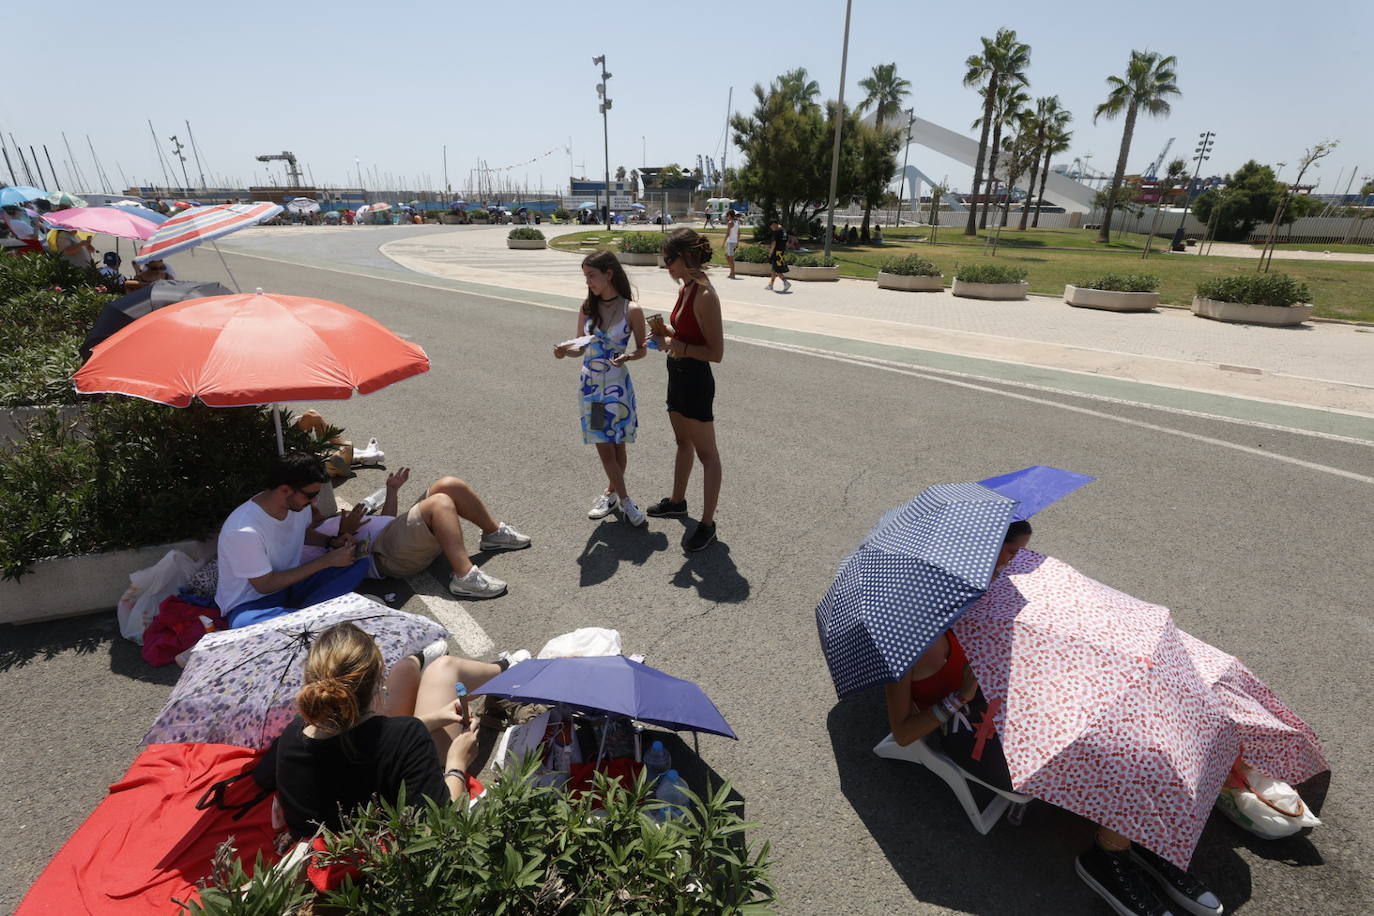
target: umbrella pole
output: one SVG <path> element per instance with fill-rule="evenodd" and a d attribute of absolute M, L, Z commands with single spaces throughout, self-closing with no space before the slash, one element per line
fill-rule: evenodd
<path fill-rule="evenodd" d="M 278 452 L 279 456 L 284 455 L 284 438 L 281 420 L 280 408 L 279 404 L 274 403 L 272 406 L 272 411 Z"/>
<path fill-rule="evenodd" d="M 233 274 L 214 240 L 211 241 L 212 246 L 218 255 L 225 270 L 235 289 L 235 291 L 241 293 L 241 289 L 238 284 L 236 279 Z"/>

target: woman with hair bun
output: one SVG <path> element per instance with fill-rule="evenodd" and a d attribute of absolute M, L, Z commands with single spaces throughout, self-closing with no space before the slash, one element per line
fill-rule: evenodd
<path fill-rule="evenodd" d="M 387 676 L 383 657 L 374 640 L 355 624 L 345 622 L 328 627 L 313 641 L 305 662 L 304 684 L 297 696 L 298 715 L 277 740 L 263 763 L 274 768 L 278 798 L 293 836 L 311 837 L 320 826 L 337 831 L 341 818 L 378 796 L 394 803 L 404 785 L 407 802 L 419 804 L 423 796 L 441 803 L 468 798 L 468 772 L 477 754 L 477 724 L 466 716 L 454 688 L 458 682 L 475 689 L 505 668 L 444 655 L 424 667 L 416 655 L 402 659 Z"/>
<path fill-rule="evenodd" d="M 681 227 L 666 235 L 661 254 L 672 278 L 682 285 L 668 325 L 658 315 L 651 328 L 656 345 L 667 354 L 668 381 L 667 406 L 677 445 L 671 494 L 646 510 L 651 517 L 687 516 L 686 491 L 695 457 L 703 467 L 703 507 L 696 529 L 682 543 L 689 553 L 703 549 L 716 539 L 715 513 L 723 474 L 715 437 L 713 407 L 715 385 L 710 363 L 720 363 L 725 349 L 719 297 L 706 275 L 705 265 L 713 257 L 710 240 L 690 228 Z"/>

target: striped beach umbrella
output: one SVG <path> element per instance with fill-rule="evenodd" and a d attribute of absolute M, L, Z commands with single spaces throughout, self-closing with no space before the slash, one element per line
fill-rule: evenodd
<path fill-rule="evenodd" d="M 193 208 L 163 222 L 144 248 L 134 260 L 139 262 L 166 257 L 277 216 L 282 212 L 281 206 L 268 202 L 248 204 L 225 204 Z"/>

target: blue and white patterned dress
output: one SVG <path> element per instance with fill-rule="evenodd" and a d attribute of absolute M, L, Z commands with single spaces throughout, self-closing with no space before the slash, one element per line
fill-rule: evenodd
<path fill-rule="evenodd" d="M 632 335 L 628 320 L 628 303 L 622 300 L 621 319 L 608 329 L 597 328 L 592 318 L 584 320 L 584 334 L 593 338 L 584 351 L 581 373 L 581 424 L 584 443 L 632 443 L 635 438 L 637 423 L 634 391 L 627 366 L 613 366 L 610 359 L 627 351 Z M 593 429 L 591 422 L 594 403 L 604 403 L 607 421 L 605 429 Z"/>

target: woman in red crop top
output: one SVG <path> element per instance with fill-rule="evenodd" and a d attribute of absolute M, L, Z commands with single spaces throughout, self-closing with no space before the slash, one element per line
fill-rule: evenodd
<path fill-rule="evenodd" d="M 986 708 L 979 697 L 977 680 L 953 631 L 947 631 L 925 652 L 899 681 L 885 685 L 888 720 L 894 740 L 904 746 L 918 740 L 930 740 L 959 767 L 986 784 L 1010 791 L 1012 783 L 1000 741 L 994 736 L 987 739 L 977 755 L 975 731 Z M 1220 916 L 1223 910 L 1220 900 L 1193 876 L 1115 831 L 1099 825 L 1094 845 L 1076 858 L 1075 869 L 1085 883 L 1108 902 L 1117 913 L 1157 916 L 1168 913 L 1161 892 L 1183 912 L 1207 916 Z M 1029 541 L 1033 530 L 1028 521 L 1012 522 L 995 566 L 994 578 Z"/>
<path fill-rule="evenodd" d="M 713 409 L 715 385 L 710 364 L 722 361 L 724 345 L 720 303 L 703 267 L 713 255 L 709 240 L 690 228 L 681 227 L 668 234 L 661 253 L 672 277 L 682 285 L 668 327 L 659 319 L 651 328 L 655 342 L 667 354 L 668 382 L 667 407 L 677 446 L 671 495 L 646 509 L 648 515 L 658 517 L 687 515 L 686 491 L 695 458 L 703 467 L 703 508 L 697 527 L 682 543 L 687 551 L 695 552 L 708 546 L 716 537 L 715 513 L 722 478 L 721 463 L 716 444 Z"/>

